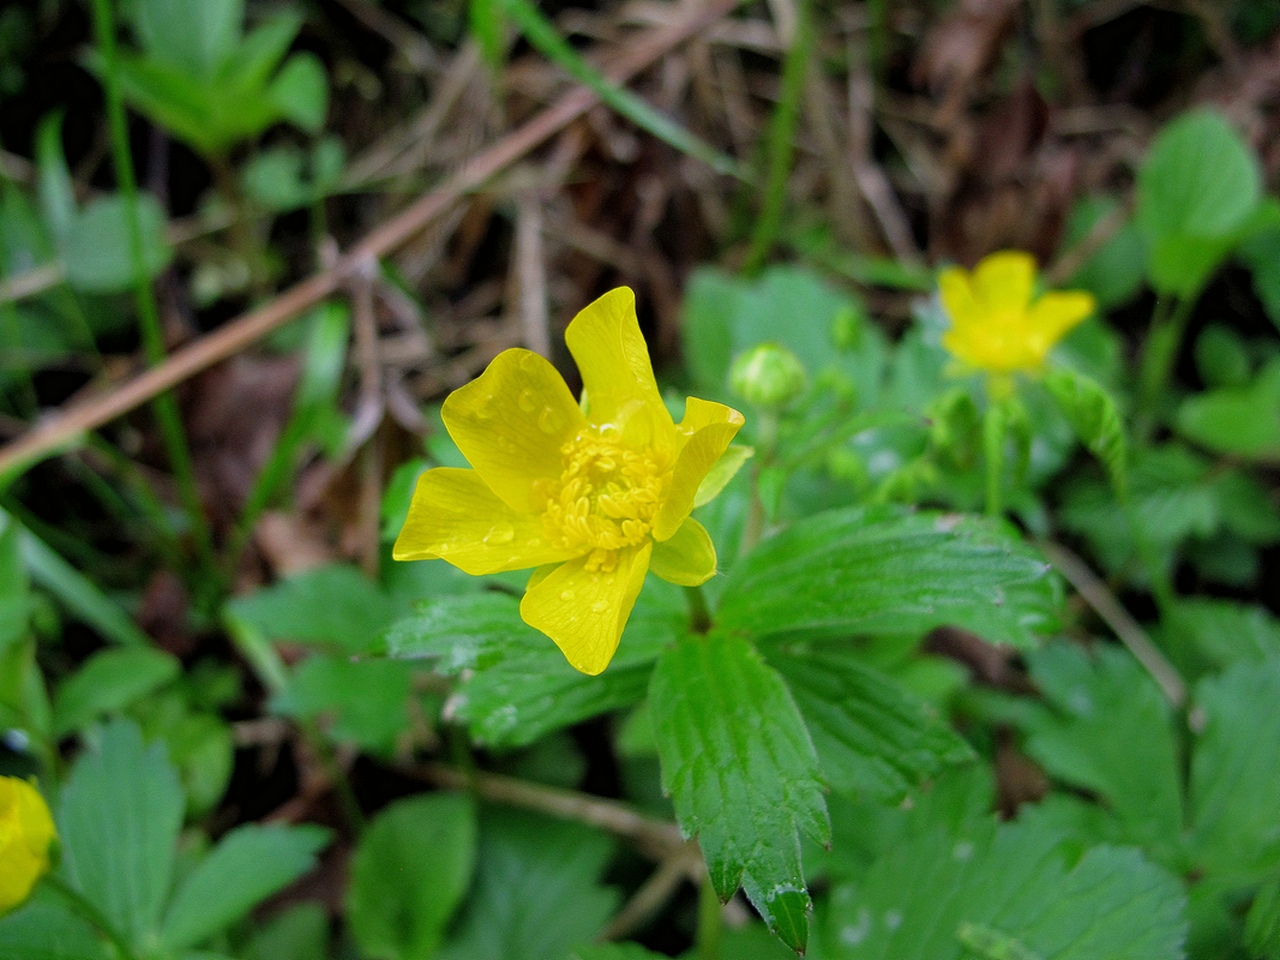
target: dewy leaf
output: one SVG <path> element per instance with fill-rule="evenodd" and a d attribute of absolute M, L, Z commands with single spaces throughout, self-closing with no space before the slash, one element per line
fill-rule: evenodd
<path fill-rule="evenodd" d="M 606 923 L 619 902 L 615 891 L 599 883 L 613 852 L 609 838 L 579 824 L 552 820 L 522 812 L 505 809 L 482 814 L 476 876 L 454 935 L 435 955 L 433 960 L 523 960 L 566 956 L 569 950 L 592 942 Z"/>
<path fill-rule="evenodd" d="M 1114 400 L 1108 392 L 1092 379 L 1076 371 L 1066 368 L 1053 368 L 1046 373 L 1043 382 L 1078 436 L 1086 446 L 1105 466 L 1118 495 L 1123 499 L 1126 492 L 1127 477 L 1126 468 L 1127 446 L 1123 424 Z"/>
<path fill-rule="evenodd" d="M 650 579 L 630 616 L 618 653 L 607 672 L 590 678 L 572 669 L 549 639 L 520 620 L 518 599 L 502 593 L 491 592 L 429 601 L 418 615 L 398 622 L 387 632 L 387 646 L 391 656 L 433 658 L 439 673 L 465 676 L 448 705 L 455 716 L 467 722 L 475 740 L 504 748 L 525 745 L 552 731 L 602 713 L 632 705 L 644 698 L 653 659 L 682 632 L 686 615 L 677 589 Z"/>
<path fill-rule="evenodd" d="M 780 645 L 776 652 L 768 651 L 769 660 L 786 681 L 811 734 L 825 778 L 833 790 L 897 803 L 923 781 L 938 774 L 944 767 L 974 758 L 973 749 L 930 708 L 884 675 L 860 661 L 855 651 L 842 648 Z"/>
<path fill-rule="evenodd" d="M 1158 292 L 1186 296 L 1194 295 L 1237 241 L 1258 207 L 1262 187 L 1258 162 L 1251 149 L 1220 114 L 1203 108 L 1183 115 L 1163 128 L 1138 172 L 1136 219 L 1149 248 L 1148 277 Z"/>
<path fill-rule="evenodd" d="M 1205 724 L 1193 747 L 1191 770 L 1191 818 L 1193 826 L 1193 852 L 1198 868 L 1220 880 L 1241 883 L 1260 881 L 1280 868 L 1280 832 L 1276 825 L 1276 811 L 1280 809 L 1280 674 L 1280 658 L 1272 658 L 1261 664 L 1244 662 L 1198 685 L 1195 701 Z"/>
<path fill-rule="evenodd" d="M 472 803 L 466 795 L 434 794 L 403 799 L 382 810 L 362 837 L 352 862 L 351 883 L 348 890 L 348 916 L 352 933 L 364 956 L 378 960 L 431 960 L 447 924 L 465 894 L 473 872 L 476 853 L 476 818 Z"/>
<path fill-rule="evenodd" d="M 166 913 L 161 933 L 162 942 L 173 951 L 194 947 L 243 917 L 262 900 L 278 891 L 315 866 L 317 852 L 328 843 L 328 831 L 314 826 L 291 827 L 280 824 L 248 824 L 230 831 L 181 883 Z"/>
<path fill-rule="evenodd" d="M 1067 643 L 1057 643 L 1028 655 L 1032 676 L 1048 703 L 1032 716 L 1026 750 L 1055 777 L 1098 794 L 1121 822 L 1127 840 L 1157 852 L 1163 862 L 1176 862 L 1183 819 L 1180 768 L 1170 710 L 1154 682 L 1124 649 L 1100 645 L 1091 652 Z"/>
<path fill-rule="evenodd" d="M 725 900 L 741 885 L 770 928 L 794 950 L 803 951 L 807 942 L 810 901 L 803 876 L 798 831 L 828 843 L 830 832 L 816 754 L 803 720 L 782 678 L 761 659 L 745 638 L 715 632 L 704 638 L 689 638 L 667 651 L 660 660 L 651 684 L 651 711 L 662 771 L 663 789 L 672 795 L 682 832 L 699 840 L 714 887 Z"/>
<path fill-rule="evenodd" d="M 1144 860 L 1137 850 L 1095 847 L 1073 864 L 1056 836 L 1025 824 L 994 826 L 961 841 L 936 828 L 906 836 L 867 870 L 860 883 L 833 890 L 827 939 L 834 960 L 959 960 L 976 956 L 1004 960 L 1033 957 L 1048 960 L 1182 960 L 1186 925 L 1181 887 L 1175 878 Z"/>
<path fill-rule="evenodd" d="M 54 734 L 60 738 L 100 718 L 103 714 L 116 711 L 156 690 L 179 674 L 181 666 L 174 656 L 152 648 L 133 647 L 101 651 L 90 657 L 77 672 L 63 681 L 54 698 Z"/>
<path fill-rule="evenodd" d="M 178 778 L 160 745 L 145 746 L 138 728 L 131 722 L 119 721 L 106 726 L 77 761 L 63 790 L 57 821 L 63 854 L 63 869 L 70 884 L 114 922 L 134 945 L 155 934 L 171 884 L 175 846 L 182 820 L 184 799 Z"/>
<path fill-rule="evenodd" d="M 880 507 L 831 511 L 813 516 L 766 540 L 732 570 L 722 594 L 717 620 L 722 626 L 759 635 L 811 629 L 832 629 L 861 634 L 918 634 L 947 623 L 969 629 L 994 642 L 1029 647 L 1054 626 L 1061 595 L 1060 584 L 1049 568 L 1030 548 L 979 518 Z"/>

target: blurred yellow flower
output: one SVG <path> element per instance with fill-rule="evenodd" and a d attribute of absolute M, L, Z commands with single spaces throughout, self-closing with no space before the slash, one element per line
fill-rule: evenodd
<path fill-rule="evenodd" d="M 50 867 L 49 851 L 56 834 L 48 806 L 31 782 L 12 777 L 0 777 L 0 915 L 13 909 L 27 898 L 36 882 Z"/>
<path fill-rule="evenodd" d="M 1094 297 L 1082 291 L 1047 292 L 1035 297 L 1036 262 L 1031 255 L 1018 251 L 1001 251 L 983 258 L 971 273 L 954 267 L 943 270 L 938 278 L 941 301 L 952 322 L 941 341 L 954 357 L 971 367 L 992 374 L 1006 375 L 1016 372 L 1035 372 L 1041 369 L 1050 350 L 1065 334 L 1095 310 Z"/>
<path fill-rule="evenodd" d="M 421 475 L 392 556 L 400 560 L 442 558 L 473 576 L 534 567 L 520 609 L 522 619 L 554 640 L 572 666 L 586 674 L 599 674 L 610 662 L 648 570 L 673 583 L 693 586 L 708 580 L 716 570 L 716 554 L 708 532 L 690 516 L 699 486 L 744 422 L 741 413 L 721 404 L 689 397 L 681 424 L 675 424 L 659 394 L 630 289 L 618 287 L 583 309 L 566 329 L 565 339 L 583 377 L 585 402 L 581 407 L 549 360 L 525 349 L 509 349 L 498 355 L 480 377 L 450 394 L 441 411 L 447 430 L 474 469 L 434 468 Z"/>

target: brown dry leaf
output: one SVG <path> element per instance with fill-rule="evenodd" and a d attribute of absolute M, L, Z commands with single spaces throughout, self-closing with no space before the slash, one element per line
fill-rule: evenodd
<path fill-rule="evenodd" d="M 1019 0 L 962 0 L 951 14 L 935 22 L 927 32 L 912 66 L 912 78 L 917 85 L 926 86 L 936 95 L 942 95 L 948 103 L 967 99 L 972 87 L 993 65 L 1014 22 L 1014 18 L 1020 4 Z"/>

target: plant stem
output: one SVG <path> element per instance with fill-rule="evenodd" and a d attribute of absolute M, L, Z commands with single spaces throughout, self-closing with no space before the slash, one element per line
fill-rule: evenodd
<path fill-rule="evenodd" d="M 809 8 L 809 0 L 799 0 L 795 5 L 794 34 L 784 59 L 779 100 L 772 114 L 766 137 L 765 158 L 767 173 L 761 211 L 757 217 L 743 271 L 749 277 L 760 270 L 774 245 L 781 225 L 794 149 L 794 142 L 804 81 L 812 53 Z"/>
<path fill-rule="evenodd" d="M 149 366 L 155 367 L 164 361 L 166 352 L 156 299 L 143 264 L 142 239 L 137 214 L 138 191 L 129 147 L 127 125 L 117 71 L 117 55 L 114 20 L 110 0 L 93 0 L 94 31 L 104 64 L 104 83 L 116 176 L 128 213 L 129 241 L 134 270 L 134 283 L 144 349 Z M 211 532 L 200 500 L 192 461 L 176 400 L 170 392 L 155 397 L 153 406 L 182 502 L 190 523 L 198 556 L 207 576 L 217 579 Z"/>
<path fill-rule="evenodd" d="M 685 586 L 685 592 L 689 609 L 689 623 L 690 631 L 695 634 L 705 634 L 712 625 L 712 620 L 705 597 L 701 586 Z"/>
<path fill-rule="evenodd" d="M 1005 431 L 1006 426 L 1004 413 L 998 401 L 989 400 L 982 422 L 982 431 L 985 466 L 985 512 L 988 517 L 998 517 L 1003 513 L 1002 494 L 1002 481 L 1004 461 Z"/>
<path fill-rule="evenodd" d="M 139 960 L 138 955 L 124 938 L 106 918 L 98 908 L 78 891 L 71 887 L 55 874 L 49 873 L 42 878 L 42 882 L 57 893 L 70 906 L 111 942 L 121 960 Z"/>
<path fill-rule="evenodd" d="M 721 944 L 723 932 L 722 905 L 709 876 L 705 876 L 700 886 L 696 941 L 696 955 L 699 960 L 719 960 L 721 953 Z"/>
<path fill-rule="evenodd" d="M 738 557 L 744 557 L 751 552 L 763 533 L 765 518 L 765 510 L 760 491 L 760 482 L 763 471 L 773 465 L 776 455 L 778 424 L 777 413 L 765 410 L 757 410 L 758 427 L 756 437 L 757 455 L 753 458 L 750 479 L 750 490 L 747 515 L 739 545 Z"/>
<path fill-rule="evenodd" d="M 1178 356 L 1189 318 L 1197 299 L 1197 293 L 1174 301 L 1159 299 L 1153 312 L 1151 328 L 1143 348 L 1139 369 L 1138 425 L 1136 431 L 1139 441 L 1149 439 L 1158 422 L 1159 405 L 1171 379 L 1174 364 Z"/>

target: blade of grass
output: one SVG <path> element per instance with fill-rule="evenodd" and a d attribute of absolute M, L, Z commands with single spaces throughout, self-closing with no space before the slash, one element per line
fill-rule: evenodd
<path fill-rule="evenodd" d="M 760 270 L 778 238 L 794 151 L 794 141 L 806 73 L 812 53 L 812 31 L 808 0 L 797 0 L 792 41 L 784 58 L 780 97 L 770 119 L 765 145 L 765 182 L 762 207 L 756 220 L 743 270 L 746 275 L 753 275 Z"/>
<path fill-rule="evenodd" d="M 597 95 L 603 103 L 635 124 L 680 151 L 705 163 L 719 173 L 747 180 L 747 171 L 737 160 L 717 150 L 657 110 L 641 98 L 625 88 L 615 85 L 577 53 L 559 33 L 552 22 L 544 16 L 530 0 L 500 0 L 499 6 L 508 14 L 528 41 L 540 52 Z"/>
<path fill-rule="evenodd" d="M 482 59 L 489 69 L 495 73 L 503 66 L 505 51 L 503 36 L 505 21 L 501 5 L 489 0 L 469 0 L 469 30 L 479 46 Z"/>
<path fill-rule="evenodd" d="M 103 74 L 116 175 L 120 190 L 129 211 L 129 240 L 134 269 L 135 290 L 144 349 L 149 365 L 155 367 L 164 361 L 166 354 L 154 291 L 143 267 L 142 239 L 137 216 L 138 191 L 128 140 L 128 133 L 119 81 L 115 26 L 110 0 L 93 0 L 94 35 L 103 61 Z M 155 397 L 153 405 L 184 509 L 188 517 L 202 571 L 201 587 L 219 583 L 210 528 L 199 497 L 191 455 L 176 400 L 170 392 Z"/>
<path fill-rule="evenodd" d="M 151 645 L 151 640 L 116 602 L 28 529 L 24 527 L 20 535 L 20 549 L 24 564 L 33 580 L 51 594 L 76 616 L 99 632 L 105 639 L 123 646 Z"/>

